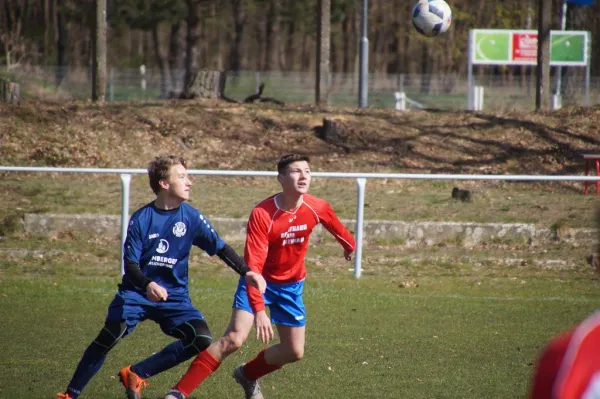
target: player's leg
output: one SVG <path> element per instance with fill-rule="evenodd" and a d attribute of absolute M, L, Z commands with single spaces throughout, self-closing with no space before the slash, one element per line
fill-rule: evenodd
<path fill-rule="evenodd" d="M 108 313 L 104 326 L 94 341 L 86 349 L 75 371 L 66 391 L 70 398 L 75 399 L 79 396 L 85 387 L 101 367 L 109 351 L 125 336 L 132 332 L 139 321 L 144 317 L 143 310 L 136 306 L 128 305 L 125 297 L 119 293 L 115 297 L 109 306 Z"/>
<path fill-rule="evenodd" d="M 178 340 L 166 346 L 160 351 L 135 364 L 131 367 L 134 372 L 143 378 L 148 378 L 160 373 L 190 359 L 208 347 L 212 341 L 212 335 L 205 320 L 201 316 L 186 321 L 171 328 L 167 328 L 161 327 L 165 333 L 173 337 L 178 338 Z"/>
<path fill-rule="evenodd" d="M 166 399 L 176 398 L 175 393 L 181 393 L 184 398 L 188 396 L 209 376 L 217 370 L 223 360 L 242 346 L 246 340 L 253 325 L 254 315 L 248 311 L 234 308 L 232 314 L 229 326 L 222 337 L 218 340 L 212 343 L 207 350 L 200 352 L 191 364 L 188 370 L 170 392 L 171 396 L 165 396 Z"/>
<path fill-rule="evenodd" d="M 210 332 L 202 315 L 191 303 L 189 299 L 179 300 L 170 299 L 165 302 L 152 302 L 144 298 L 137 298 L 138 302 L 143 304 L 147 312 L 147 318 L 157 322 L 165 333 L 179 339 L 164 348 L 160 351 L 133 365 L 122 368 L 119 374 L 129 399 L 141 399 L 141 389 L 149 384 L 144 380 L 191 358 L 210 344 L 211 340 Z"/>
<path fill-rule="evenodd" d="M 280 285 L 270 283 L 264 296 L 270 299 L 269 308 L 272 323 L 276 325 L 280 338 L 280 342 L 260 352 L 256 357 L 234 371 L 234 376 L 236 380 L 244 389 L 247 398 L 262 398 L 257 380 L 262 377 L 279 369 L 285 364 L 300 360 L 303 357 L 305 338 L 306 311 L 302 298 L 304 281 Z"/>
<path fill-rule="evenodd" d="M 244 279 L 241 278 L 234 296 L 232 308 L 233 308 L 229 325 L 223 336 L 217 341 L 212 343 L 206 351 L 200 352 L 185 374 L 170 392 L 175 393 L 181 393 L 185 397 L 190 395 L 192 391 L 198 387 L 206 378 L 216 371 L 222 361 L 228 356 L 241 347 L 246 340 L 252 327 L 254 318 L 249 302 Z M 167 393 L 166 399 L 178 398 L 175 395 L 171 396 Z"/>
<path fill-rule="evenodd" d="M 280 325 L 276 325 L 280 340 L 279 343 L 271 346 L 265 350 L 264 358 L 266 363 L 271 365 L 282 366 L 286 364 L 296 362 L 302 359 L 304 355 L 305 339 L 306 326 L 296 327 L 288 326 L 278 324 Z"/>
<path fill-rule="evenodd" d="M 244 365 L 243 370 L 247 378 L 252 380 L 256 380 L 282 367 L 283 365 L 301 360 L 304 354 L 305 338 L 305 326 L 296 327 L 292 326 L 277 324 L 276 326 L 279 334 L 280 342 L 269 347 L 261 352 L 253 359 Z"/>

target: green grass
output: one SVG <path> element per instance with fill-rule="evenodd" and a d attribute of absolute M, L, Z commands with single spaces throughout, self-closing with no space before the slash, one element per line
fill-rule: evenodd
<path fill-rule="evenodd" d="M 310 248 L 307 260 L 308 275 L 305 300 L 308 311 L 307 341 L 305 359 L 265 378 L 262 384 L 267 398 L 508 398 L 523 397 L 527 390 L 536 356 L 547 339 L 580 320 L 597 308 L 600 297 L 596 276 L 582 263 L 570 269 L 546 269 L 529 266 L 501 266 L 475 258 L 501 255 L 501 250 L 467 254 L 459 248 L 399 249 L 397 245 L 368 245 L 364 251 L 364 276 L 359 280 L 352 279 L 352 265 L 342 260 L 340 248 L 329 240 Z M 0 397 L 23 398 L 49 398 L 66 386 L 83 351 L 99 331 L 118 282 L 118 239 L 81 235 L 57 239 L 15 236 L 0 240 L 0 317 L 4 322 L 0 338 Z M 227 324 L 236 278 L 224 265 L 193 250 L 190 271 L 192 300 L 204 313 L 215 336 L 221 334 Z M 171 341 L 155 324 L 147 321 L 112 351 L 103 367 L 83 393 L 82 398 L 122 398 L 123 390 L 114 375 L 123 366 L 142 359 Z M 257 354 L 262 346 L 251 338 L 238 353 L 227 359 L 215 375 L 207 380 L 193 398 L 240 398 L 241 391 L 230 376 L 233 367 Z M 150 379 L 146 398 L 159 399 L 187 368 L 187 363 Z M 400 288 L 404 280 L 417 282 L 417 288 Z M 539 251 L 534 257 L 554 257 L 558 254 Z M 575 248 L 566 255 L 578 258 L 580 250 Z M 446 256 L 446 260 L 435 259 L 436 254 Z M 422 256 L 422 261 L 409 261 L 416 256 Z M 38 250 L 30 253 L 14 249 Z M 240 251 L 242 243 L 233 243 Z"/>
<path fill-rule="evenodd" d="M 308 311 L 307 341 L 305 359 L 263 379 L 266 398 L 512 398 L 525 396 L 537 354 L 549 338 L 580 320 L 597 308 L 600 297 L 597 278 L 584 261 L 595 243 L 571 244 L 563 242 L 534 248 L 525 243 L 499 240 L 467 251 L 454 241 L 435 246 L 407 248 L 402 239 L 368 240 L 363 250 L 363 277 L 356 281 L 352 276 L 352 264 L 343 261 L 340 248 L 330 237 L 310 249 L 307 258 L 308 277 L 305 298 Z M 0 317 L 4 322 L 0 338 L 0 397 L 23 398 L 49 398 L 65 387 L 84 349 L 98 333 L 119 280 L 119 237 L 100 237 L 87 232 L 67 232 L 53 238 L 20 233 L 18 218 L 26 212 L 120 214 L 121 186 L 118 176 L 49 175 L 5 173 L 0 181 L 0 201 L 12 206 L 0 208 Z M 370 180 L 366 185 L 365 219 L 462 221 L 483 222 L 526 222 L 549 228 L 596 227 L 592 213 L 598 199 L 584 196 L 579 186 L 542 183 L 467 182 Z M 211 217 L 246 218 L 254 204 L 279 188 L 273 178 L 223 178 L 194 176 L 193 203 Z M 219 262 L 193 250 L 190 271 L 192 300 L 204 313 L 215 336 L 220 335 L 227 325 L 236 276 Z M 105 364 L 87 388 L 82 398 L 122 398 L 123 390 L 114 375 L 122 366 L 138 361 L 171 341 L 154 323 L 143 324 L 111 352 Z M 262 346 L 252 339 L 196 391 L 195 398 L 237 398 L 242 393 L 230 376 L 233 367 L 257 354 Z M 329 200 L 342 218 L 356 217 L 356 184 L 353 180 L 317 179 L 310 191 Z M 187 363 L 152 378 L 145 398 L 159 399 L 187 368 Z M 151 199 L 145 176 L 134 176 L 131 193 L 131 211 Z M 456 202 L 449 197 L 454 184 L 473 191 L 473 203 Z M 564 260 L 566 267 L 538 267 L 536 262 Z M 243 243 L 235 242 L 231 244 L 241 252 Z M 505 259 L 517 259 L 516 263 L 506 263 Z"/>
<path fill-rule="evenodd" d="M 583 196 L 582 186 L 556 183 L 467 182 L 437 181 L 413 181 L 372 179 L 367 182 L 365 194 L 365 220 L 440 221 L 463 221 L 487 223 L 532 223 L 539 227 L 550 228 L 559 224 L 563 227 L 595 227 L 593 213 L 596 202 L 596 196 Z M 120 214 L 121 200 L 121 184 L 118 176 L 51 175 L 8 173 L 0 181 L 0 201 L 13 204 L 0 210 L 0 220 L 16 214 L 31 213 L 73 213 Z M 237 178 L 233 177 L 193 176 L 192 203 L 210 217 L 246 218 L 255 204 L 280 189 L 275 179 L 258 177 Z M 315 178 L 311 187 L 311 192 L 328 200 L 341 218 L 352 219 L 356 217 L 356 182 L 351 179 L 335 179 Z M 131 195 L 131 212 L 151 200 L 151 195 L 146 176 L 136 175 L 132 178 Z M 454 185 L 473 190 L 473 203 L 464 203 L 450 199 L 450 194 Z M 238 190 L 238 194 L 232 195 L 232 187 Z"/>

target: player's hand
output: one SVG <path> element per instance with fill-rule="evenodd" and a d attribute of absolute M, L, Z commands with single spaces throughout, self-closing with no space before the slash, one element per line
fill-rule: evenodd
<path fill-rule="evenodd" d="M 352 260 L 352 256 L 354 252 L 355 251 L 348 250 L 344 250 L 344 257 L 347 261 L 351 261 Z"/>
<path fill-rule="evenodd" d="M 154 302 L 158 302 L 162 300 L 166 301 L 168 296 L 167 291 L 164 287 L 161 286 L 154 282 L 151 282 L 147 287 L 146 291 L 147 297 L 150 301 Z"/>
<path fill-rule="evenodd" d="M 252 286 L 259 290 L 262 295 L 266 290 L 266 282 L 262 275 L 258 273 L 250 271 L 245 274 L 244 278 L 247 285 Z"/>
<path fill-rule="evenodd" d="M 261 340 L 264 344 L 268 344 L 268 342 L 274 338 L 274 334 L 272 326 L 270 320 L 268 316 L 264 310 L 256 312 L 254 320 L 255 324 L 256 331 L 256 335 L 257 339 Z"/>

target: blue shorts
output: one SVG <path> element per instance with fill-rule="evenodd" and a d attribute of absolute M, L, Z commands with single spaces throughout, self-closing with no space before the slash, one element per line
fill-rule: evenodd
<path fill-rule="evenodd" d="M 109 306 L 106 322 L 125 322 L 127 326 L 127 332 L 123 335 L 127 335 L 133 331 L 139 322 L 149 319 L 154 321 L 159 324 L 162 331 L 170 336 L 174 328 L 187 321 L 194 319 L 204 320 L 202 313 L 193 306 L 189 297 L 178 297 L 171 299 L 170 295 L 167 301 L 153 302 L 149 300 L 139 292 L 128 290 L 119 290 Z"/>
<path fill-rule="evenodd" d="M 304 286 L 304 280 L 298 282 L 283 284 L 276 284 L 268 281 L 266 291 L 263 296 L 265 305 L 269 307 L 271 320 L 272 324 L 277 324 L 295 327 L 301 327 L 306 325 L 306 310 L 302 298 Z M 244 278 L 240 278 L 233 302 L 233 308 L 244 310 L 250 313 L 254 313 L 250 305 Z"/>

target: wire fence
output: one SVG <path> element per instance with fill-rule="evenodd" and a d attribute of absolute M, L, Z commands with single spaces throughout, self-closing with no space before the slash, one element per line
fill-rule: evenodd
<path fill-rule="evenodd" d="M 427 108 L 454 110 L 466 110 L 468 89 L 467 77 L 456 73 L 431 75 L 423 74 L 370 74 L 368 80 L 368 107 L 385 108 L 396 108 L 398 92 L 405 93 L 406 98 Z M 260 83 L 265 83 L 264 95 L 292 104 L 315 103 L 315 72 L 270 72 L 240 71 L 228 72 L 225 93 L 228 97 L 240 100 L 255 93 Z M 165 71 L 162 77 L 158 69 L 141 67 L 137 68 L 109 68 L 107 77 L 106 100 L 111 101 L 147 101 L 177 97 L 182 93 L 185 70 Z M 26 96 L 69 100 L 91 98 L 91 68 L 65 68 L 29 66 L 14 69 L 9 73 L 0 73 L 12 80 L 20 83 Z M 475 73 L 476 86 L 484 87 L 483 109 L 505 110 L 518 109 L 533 109 L 535 104 L 535 70 L 524 68 L 519 75 Z M 327 96 L 329 104 L 336 106 L 358 106 L 358 74 L 333 73 L 328 76 Z M 562 88 L 562 106 L 583 106 L 585 99 L 585 75 L 577 68 L 563 68 Z M 600 103 L 600 77 L 592 77 L 589 88 L 590 106 Z M 552 92 L 556 91 L 555 82 L 556 76 L 552 76 Z"/>

